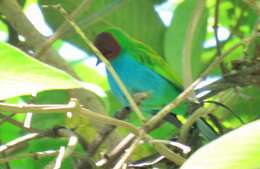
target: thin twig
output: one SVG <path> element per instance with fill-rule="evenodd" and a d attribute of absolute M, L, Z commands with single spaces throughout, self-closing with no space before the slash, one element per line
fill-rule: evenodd
<path fill-rule="evenodd" d="M 141 140 L 141 137 L 136 137 L 138 138 L 134 138 L 136 139 L 134 140 L 129 148 L 125 150 L 125 154 L 124 154 L 113 168 L 114 169 L 119 169 L 123 168 L 124 165 L 127 165 L 127 162 L 130 157 L 138 145 Z"/>
<path fill-rule="evenodd" d="M 221 56 L 221 49 L 220 42 L 218 36 L 218 28 L 219 18 L 219 14 L 220 0 L 216 0 L 215 6 L 214 19 L 214 24 L 213 26 L 215 38 L 217 51 L 217 56 Z"/>
<path fill-rule="evenodd" d="M 111 164 L 112 166 L 116 160 L 133 141 L 136 137 L 135 135 L 131 134 L 129 134 L 124 140 L 120 142 L 116 148 L 110 153 L 106 155 L 104 159 L 102 159 L 96 163 L 97 166 L 101 166 L 105 168 L 111 168 Z M 169 149 L 163 144 L 159 142 L 153 142 L 154 139 L 144 133 L 145 141 L 146 141 L 154 146 L 155 149 L 162 155 L 169 160 L 170 160 L 175 163 L 175 164 L 180 166 L 181 165 L 184 163 L 185 159 L 181 156 L 178 154 L 177 154 Z"/>
<path fill-rule="evenodd" d="M 214 33 L 216 44 L 216 56 L 221 56 L 221 45 L 218 35 L 218 30 L 219 16 L 220 0 L 216 0 L 215 8 L 214 19 L 214 26 L 213 24 Z M 220 65 L 221 70 L 223 75 L 224 75 L 228 72 L 227 71 L 225 67 L 223 62 L 221 62 Z"/>
<path fill-rule="evenodd" d="M 38 159 L 46 157 L 53 157 L 57 156 L 58 152 L 58 151 L 51 150 L 47 150 L 47 151 L 40 152 L 30 153 L 24 153 L 20 155 L 11 156 L 3 157 L 5 158 L 0 158 L 0 164 L 3 163 L 4 163 L 15 160 L 19 160 L 25 158 L 29 158 Z"/>
<path fill-rule="evenodd" d="M 48 38 L 40 48 L 34 54 L 36 58 L 40 58 L 45 55 L 43 55 L 51 46 L 57 39 L 61 37 L 61 36 L 68 28 L 67 22 L 65 21 L 64 21 L 55 32 L 52 36 Z M 89 7 L 92 0 L 83 0 L 78 6 L 70 15 L 71 18 L 75 19 L 83 13 L 86 7 Z"/>
<path fill-rule="evenodd" d="M 31 112 L 27 112 L 25 115 L 25 117 L 23 121 L 23 126 L 27 128 L 31 128 L 31 126 L 33 115 Z M 31 98 L 30 99 L 27 103 L 30 104 L 34 103 L 36 99 L 37 95 L 37 93 L 33 93 Z"/>
<path fill-rule="evenodd" d="M 47 157 L 56 157 L 59 153 L 59 151 L 57 150 L 45 150 L 47 151 L 35 152 L 25 153 L 17 155 L 11 156 L 5 156 L 7 157 L 0 158 L 0 164 L 10 162 L 8 161 L 19 160 L 26 158 L 39 159 Z M 70 155 L 78 159 L 82 159 L 86 156 L 85 155 L 84 153 L 80 153 L 74 152 Z"/>
<path fill-rule="evenodd" d="M 83 118 L 87 118 L 92 120 L 95 121 L 99 120 L 103 122 L 104 123 L 112 125 L 118 126 L 129 129 L 132 132 L 137 135 L 139 135 L 140 131 L 141 130 L 132 124 L 127 122 L 110 117 L 95 113 L 90 110 L 83 108 L 79 111 L 79 116 L 81 116 Z"/>
<path fill-rule="evenodd" d="M 156 157 L 151 160 L 152 159 L 146 159 L 150 157 L 145 157 L 145 160 L 139 160 L 142 162 L 138 162 L 137 164 L 137 162 L 133 164 L 129 164 L 128 166 L 134 168 L 142 168 L 140 169 L 147 168 L 152 168 L 152 166 L 158 164 L 160 162 L 165 159 L 165 157 L 161 155 L 157 157 Z M 153 154 L 152 156 L 154 156 Z M 148 160 L 150 161 L 147 161 Z"/>
<path fill-rule="evenodd" d="M 70 130 L 63 128 L 59 128 L 57 132 L 58 136 L 65 137 L 69 138 L 68 139 L 68 143 L 66 148 L 63 146 L 61 146 L 57 157 L 55 161 L 51 161 L 46 167 L 45 165 L 45 169 L 60 169 L 62 164 L 63 160 L 70 156 L 74 151 L 77 145 L 78 141 L 78 139 L 75 133 Z"/>
<path fill-rule="evenodd" d="M 55 161 L 51 161 L 48 165 L 46 165 L 45 169 L 60 169 L 62 165 L 62 163 L 65 157 L 65 147 L 63 146 L 61 146 L 58 152 L 59 152 L 57 157 Z"/>
<path fill-rule="evenodd" d="M 25 127 L 24 124 L 11 118 L 10 116 L 6 116 L 1 113 L 0 112 L 0 117 L 3 118 L 3 122 L 6 121 L 24 130 L 30 132 L 39 132 L 41 131 L 30 127 Z"/>
<path fill-rule="evenodd" d="M 101 166 L 106 168 L 110 168 L 111 164 L 113 164 L 115 161 L 129 145 L 136 137 L 132 134 L 129 134 L 124 140 L 120 142 L 116 148 L 110 153 L 105 156 L 105 158 L 97 162 L 97 166 Z M 184 163 L 185 159 L 181 156 L 172 151 L 164 145 L 165 143 L 165 142 L 163 143 L 154 141 L 155 139 L 145 133 L 144 134 L 144 140 L 153 145 L 156 150 L 162 155 L 169 160 L 170 160 L 175 163 L 175 164 L 180 166 L 181 165 Z"/>
<path fill-rule="evenodd" d="M 260 63 L 252 63 L 248 65 L 241 70 L 237 70 L 237 72 L 230 74 L 225 76 L 225 78 L 220 79 L 201 88 L 196 90 L 197 94 L 198 93 L 205 91 L 211 91 L 211 92 L 199 98 L 201 100 L 205 100 L 205 99 L 217 94 L 218 93 L 225 90 L 232 88 L 239 87 L 243 87 L 251 85 L 260 85 Z"/>
<path fill-rule="evenodd" d="M 0 153 L 4 152 L 11 148 L 12 148 L 22 143 L 24 143 L 36 138 L 41 137 L 44 135 L 41 133 L 31 133 L 29 134 L 28 134 L 24 136 L 20 137 L 5 144 L 0 146 Z"/>
<path fill-rule="evenodd" d="M 7 119 L 11 119 L 14 115 L 15 117 L 16 113 L 13 113 L 4 117 L 2 116 L 0 121 L 0 125 L 6 122 L 7 121 L 9 120 Z M 4 114 L 0 113 L 0 116 Z"/>
<path fill-rule="evenodd" d="M 121 155 L 124 151 L 133 141 L 136 137 L 134 134 L 130 133 L 109 153 L 105 155 L 103 159 L 99 160 L 96 164 L 97 166 L 101 166 L 107 168 L 111 168 L 111 167 L 115 162 L 116 159 L 121 156 Z"/>
<path fill-rule="evenodd" d="M 110 134 L 112 132 L 113 132 L 116 127 L 117 126 L 111 125 L 105 125 L 101 130 L 96 138 L 90 145 L 88 148 L 88 151 L 89 155 L 94 155 L 97 150 L 100 146 L 106 139 Z M 114 117 L 117 119 L 118 119 L 122 120 L 126 118 L 126 116 L 132 111 L 128 108 L 123 108 L 122 110 L 116 113 Z"/>
<path fill-rule="evenodd" d="M 111 132 L 113 132 L 116 127 L 117 126 L 111 125 L 105 125 L 101 130 L 96 138 L 90 145 L 88 148 L 88 152 L 90 155 L 94 155 L 97 150 L 102 143 L 106 140 L 106 136 L 107 138 Z M 131 111 L 132 113 L 132 111 L 129 107 L 125 107 L 120 111 L 115 113 L 114 118 L 122 120 L 126 118 Z M 141 93 L 136 93 L 133 97 L 135 101 L 138 105 L 149 96 L 146 92 L 139 92 Z"/>
<path fill-rule="evenodd" d="M 9 161 L 7 161 L 4 165 L 4 169 L 11 169 L 10 166 Z M 6 152 L 2 152 L 1 154 L 0 152 L 0 161 L 2 158 L 6 158 Z M 1 141 L 0 143 L 1 145 Z"/>
<path fill-rule="evenodd" d="M 179 141 L 182 143 L 185 143 L 187 139 L 189 131 L 191 127 L 197 120 L 203 116 L 205 116 L 210 113 L 212 113 L 216 110 L 218 106 L 214 105 L 210 106 L 212 107 L 207 108 L 201 107 L 192 114 L 186 121 L 181 128 L 180 133 Z M 229 92 L 224 92 L 226 93 L 222 93 L 219 97 L 221 100 L 225 100 L 225 102 L 227 98 L 229 98 L 231 93 Z"/>
<path fill-rule="evenodd" d="M 173 162 L 177 165 L 180 166 L 185 162 L 185 158 L 184 158 L 178 154 L 174 152 L 167 148 L 164 144 L 158 143 L 154 143 L 152 144 L 157 151 L 162 155 L 166 157 L 167 159 L 172 161 Z"/>
<path fill-rule="evenodd" d="M 1 111 L 5 111 L 19 113 L 25 113 L 29 112 L 38 113 L 52 113 L 53 111 L 57 111 L 60 113 L 64 113 L 71 112 L 76 109 L 77 100 L 75 99 L 71 99 L 71 101 L 67 104 L 60 104 L 54 105 L 56 104 L 50 105 L 44 105 L 22 104 L 18 105 L 5 103 L 0 103 L 0 109 Z"/>
<path fill-rule="evenodd" d="M 5 111 L 7 111 L 19 113 L 25 113 L 29 112 L 36 113 L 54 113 L 52 112 L 60 113 L 64 113 L 71 112 L 78 113 L 79 117 L 95 120 L 99 120 L 107 124 L 128 128 L 129 130 L 137 135 L 139 135 L 139 128 L 138 128 L 131 124 L 124 121 L 120 120 L 94 112 L 88 109 L 81 107 L 77 99 L 72 98 L 70 102 L 68 104 L 50 105 L 26 105 L 28 104 L 21 105 L 17 105 L 4 103 L 0 103 L 0 110 Z"/>
<path fill-rule="evenodd" d="M 151 145 L 153 143 L 161 143 L 166 145 L 170 145 L 178 148 L 181 149 L 184 154 L 186 154 L 190 152 L 191 150 L 192 149 L 188 146 L 184 145 L 184 144 L 173 141 L 166 140 L 152 139 L 154 140 L 150 140 Z"/>

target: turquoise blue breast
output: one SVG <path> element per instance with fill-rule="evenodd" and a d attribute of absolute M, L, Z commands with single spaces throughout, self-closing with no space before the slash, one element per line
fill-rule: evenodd
<path fill-rule="evenodd" d="M 132 58 L 129 53 L 125 53 L 119 57 L 118 57 L 111 62 L 112 65 L 115 70 L 127 88 L 131 95 L 140 92 L 148 92 L 150 97 L 145 100 L 141 103 L 141 107 L 142 111 L 149 113 L 160 110 L 164 106 L 175 98 L 176 98 L 179 93 L 179 90 L 175 88 L 173 84 L 172 84 L 167 80 L 149 68 L 141 64 Z M 108 79 L 111 89 L 113 93 L 119 100 L 124 106 L 129 106 L 129 104 L 123 93 L 122 93 L 117 84 L 110 73 L 107 70 Z"/>

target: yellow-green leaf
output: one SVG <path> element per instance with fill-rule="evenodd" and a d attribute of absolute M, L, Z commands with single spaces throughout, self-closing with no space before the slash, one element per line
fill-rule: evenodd
<path fill-rule="evenodd" d="M 256 169 L 260 168 L 260 120 L 256 121 L 248 124 L 225 135 L 203 147 L 193 154 L 184 164 L 180 169 Z"/>
<path fill-rule="evenodd" d="M 0 100 L 2 100 L 13 97 L 23 95 L 27 95 L 34 94 L 40 91 L 55 89 L 63 89 L 80 88 L 81 86 L 79 82 L 64 72 L 48 65 L 40 62 L 34 59 L 18 49 L 6 43 L 0 43 Z"/>

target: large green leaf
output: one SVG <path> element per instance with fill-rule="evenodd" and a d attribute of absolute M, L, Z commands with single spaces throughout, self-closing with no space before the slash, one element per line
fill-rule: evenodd
<path fill-rule="evenodd" d="M 163 25 L 161 20 L 154 9 L 154 2 L 150 0 L 130 0 L 126 1 L 122 0 L 100 0 L 96 1 L 92 0 L 89 6 L 86 6 L 85 10 L 81 16 L 77 18 L 77 22 L 87 35 L 92 39 L 101 31 L 105 28 L 113 26 L 120 27 L 125 31 L 135 38 L 138 39 L 151 46 L 161 54 L 162 54 L 162 47 L 163 35 L 165 27 Z M 47 22 L 52 28 L 56 29 L 66 19 L 56 11 L 51 8 L 43 8 L 43 13 L 45 17 Z M 53 5 L 60 4 L 69 12 L 73 11 L 83 0 L 39 0 L 40 4 L 47 5 Z M 65 40 L 69 41 L 84 49 L 86 48 L 85 44 L 81 41 L 79 37 L 72 31 L 68 31 L 64 36 Z"/>
<path fill-rule="evenodd" d="M 174 12 L 173 20 L 170 26 L 167 30 L 165 36 L 164 45 L 164 49 L 165 57 L 168 62 L 171 66 L 173 70 L 179 74 L 180 76 L 183 75 L 183 50 L 185 43 L 186 45 L 185 39 L 186 33 L 190 31 L 193 13 L 197 5 L 197 1 L 187 0 L 178 5 Z M 203 47 L 203 42 L 205 38 L 207 25 L 207 9 L 205 8 L 202 15 L 199 20 L 194 34 L 190 41 L 192 41 L 191 51 L 192 55 L 190 60 L 192 64 L 191 66 L 192 74 L 193 79 L 197 77 L 197 76 L 204 68 L 207 63 L 203 62 L 201 58 L 201 54 Z M 189 49 L 184 49 L 187 50 Z M 189 66 L 191 65 L 186 65 Z"/>
<path fill-rule="evenodd" d="M 256 169 L 260 168 L 260 140 L 260 120 L 251 123 L 227 134 L 214 141 L 203 147 L 193 154 L 184 164 L 180 169 Z"/>
<path fill-rule="evenodd" d="M 32 58 L 26 54 L 19 50 L 5 43 L 0 43 L 0 100 L 1 100 L 21 95 L 25 95 L 34 94 L 40 91 L 46 90 L 57 89 L 64 89 L 79 88 L 81 87 L 80 83 L 64 72 L 45 64 L 38 61 Z"/>

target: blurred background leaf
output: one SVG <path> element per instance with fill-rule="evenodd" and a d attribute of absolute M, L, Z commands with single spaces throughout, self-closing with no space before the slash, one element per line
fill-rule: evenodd
<path fill-rule="evenodd" d="M 163 49 L 162 43 L 163 41 L 163 35 L 165 28 L 162 22 L 154 9 L 154 4 L 158 1 L 142 0 L 143 1 L 135 0 L 126 0 L 128 1 L 120 0 L 101 0 L 97 1 L 91 1 L 89 7 L 87 7 L 83 14 L 77 19 L 77 22 L 83 31 L 87 34 L 89 38 L 93 40 L 95 36 L 107 27 L 119 27 L 129 34 L 135 38 L 140 40 L 148 44 L 154 48 L 158 52 L 162 55 Z M 60 15 L 58 11 L 56 11 L 51 8 L 43 8 L 43 12 L 47 21 L 54 30 L 64 21 L 64 17 Z M 68 12 L 73 11 L 83 0 L 77 0 L 73 1 L 67 0 L 40 0 L 40 5 L 52 5 L 61 4 L 64 9 Z M 87 47 L 82 42 L 78 36 L 72 31 L 70 31 L 65 34 L 64 39 L 84 49 Z"/>
<path fill-rule="evenodd" d="M 168 62 L 176 73 L 183 78 L 183 71 L 182 73 L 184 63 L 183 62 L 183 50 L 185 43 L 185 37 L 188 31 L 189 33 L 191 26 L 192 21 L 193 23 L 192 17 L 197 5 L 197 1 L 190 0 L 186 0 L 179 4 L 174 11 L 174 18 L 171 24 L 167 30 L 166 30 L 164 42 L 164 49 L 165 57 Z M 189 39 L 192 41 L 191 53 L 192 53 L 191 59 L 192 67 L 192 75 L 193 79 L 197 78 L 199 74 L 204 69 L 208 62 L 204 62 L 201 58 L 201 54 L 203 49 L 203 43 L 205 38 L 207 26 L 207 22 L 208 14 L 207 8 L 203 8 L 202 16 L 199 20 L 198 24 L 195 31 L 193 39 Z"/>

